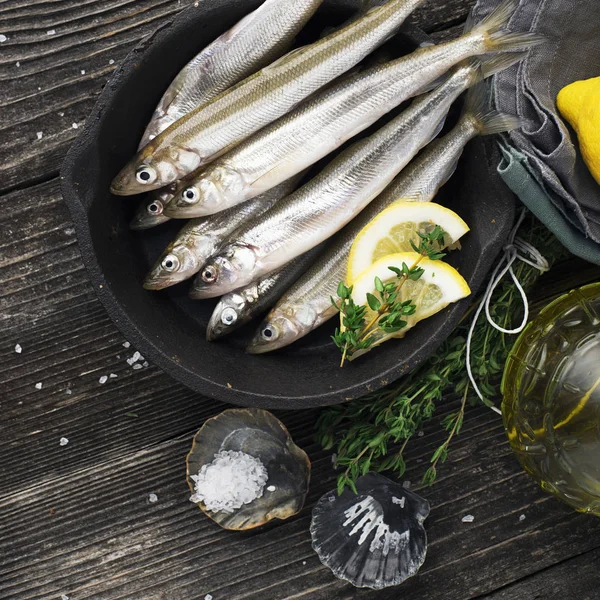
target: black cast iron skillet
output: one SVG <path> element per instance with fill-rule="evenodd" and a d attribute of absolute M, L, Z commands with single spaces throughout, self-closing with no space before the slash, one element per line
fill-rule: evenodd
<path fill-rule="evenodd" d="M 133 232 L 127 227 L 139 198 L 118 198 L 109 193 L 110 182 L 127 160 L 133 155 L 142 132 L 164 90 L 184 64 L 214 38 L 260 4 L 260 0 L 213 0 L 191 6 L 133 50 L 106 86 L 85 127 L 67 155 L 62 170 L 62 191 L 74 219 L 83 257 L 98 295 L 112 319 L 141 353 L 180 382 L 205 395 L 238 405 L 280 408 L 305 408 L 342 402 L 380 388 L 419 365 L 449 335 L 469 305 L 467 298 L 417 326 L 404 340 L 393 341 L 340 369 L 338 351 L 329 339 L 335 324 L 328 324 L 283 351 L 260 356 L 246 355 L 243 349 L 250 332 L 220 343 L 205 342 L 205 328 L 215 303 L 188 300 L 186 283 L 160 293 L 145 291 L 141 284 L 146 272 L 182 223 L 174 222 L 147 232 Z M 495 173 L 498 160 L 493 142 L 477 140 L 468 147 L 457 173 L 438 200 L 455 209 L 470 224 L 471 232 L 464 238 L 462 250 L 453 254 L 449 261 L 460 270 L 473 290 L 477 290 L 504 243 L 514 218 L 514 198 Z M 326 0 L 303 36 L 329 25 L 340 23 L 356 9 L 359 0 Z"/>

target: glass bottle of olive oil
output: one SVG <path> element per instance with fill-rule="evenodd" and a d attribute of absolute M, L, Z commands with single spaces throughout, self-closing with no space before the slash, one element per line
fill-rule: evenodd
<path fill-rule="evenodd" d="M 502 384 L 504 423 L 511 446 L 528 473 L 538 480 L 542 487 L 578 510 L 600 516 L 600 282 L 570 292 L 548 305 L 519 337 L 507 361 Z"/>

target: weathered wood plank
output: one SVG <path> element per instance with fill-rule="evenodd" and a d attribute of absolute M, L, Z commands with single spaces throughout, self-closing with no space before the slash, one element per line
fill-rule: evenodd
<path fill-rule="evenodd" d="M 512 600 L 519 598 L 530 600 L 561 600 L 575 598 L 579 600 L 596 600 L 598 596 L 598 588 L 600 565 L 600 549 L 595 549 L 565 561 L 551 569 L 544 570 L 483 598 L 481 600 Z"/>
<path fill-rule="evenodd" d="M 104 85 L 117 65 L 140 40 L 167 22 L 189 3 L 178 0 L 97 0 L 32 3 L 19 1 L 2 3 L 0 10 L 0 32 L 9 39 L 1 44 L 0 65 L 0 112 L 0 191 L 46 180 L 56 174 L 66 150 L 79 131 L 72 126 L 81 127 Z M 435 30 L 464 19 L 474 0 L 454 0 L 442 2 L 431 2 L 415 13 L 413 21 L 428 30 Z"/>

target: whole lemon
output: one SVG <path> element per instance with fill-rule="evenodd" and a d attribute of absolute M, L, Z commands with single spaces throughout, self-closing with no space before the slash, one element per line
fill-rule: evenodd
<path fill-rule="evenodd" d="M 582 155 L 590 171 L 598 183 L 600 183 L 600 77 L 575 82 L 561 89 L 557 97 L 557 105 L 561 114 L 571 125 L 577 133 Z"/>

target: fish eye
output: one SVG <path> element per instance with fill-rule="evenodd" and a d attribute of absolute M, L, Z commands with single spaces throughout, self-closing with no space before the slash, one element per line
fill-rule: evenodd
<path fill-rule="evenodd" d="M 161 263 L 162 268 L 169 272 L 173 272 L 178 270 L 180 265 L 179 259 L 174 254 L 170 254 L 165 257 Z"/>
<path fill-rule="evenodd" d="M 157 201 L 153 201 L 152 203 L 148 205 L 147 210 L 150 214 L 155 215 L 163 214 L 162 213 L 163 207 L 161 202 Z"/>
<path fill-rule="evenodd" d="M 209 265 L 202 270 L 201 276 L 203 281 L 207 283 L 213 283 L 217 278 L 217 269 L 213 265 Z"/>
<path fill-rule="evenodd" d="M 272 341 L 278 338 L 278 334 L 277 329 L 272 325 L 266 325 L 261 331 L 261 336 L 263 340 L 268 341 Z"/>
<path fill-rule="evenodd" d="M 152 167 L 148 166 L 141 166 L 136 172 L 136 180 L 141 184 L 150 184 L 157 180 L 157 176 L 156 171 Z"/>
<path fill-rule="evenodd" d="M 234 324 L 237 320 L 237 314 L 235 310 L 231 307 L 226 307 L 223 311 L 221 315 L 221 322 L 225 325 L 229 326 Z"/>
<path fill-rule="evenodd" d="M 181 194 L 184 201 L 191 204 L 198 202 L 199 198 L 199 193 L 197 187 L 192 186 L 185 189 Z"/>

